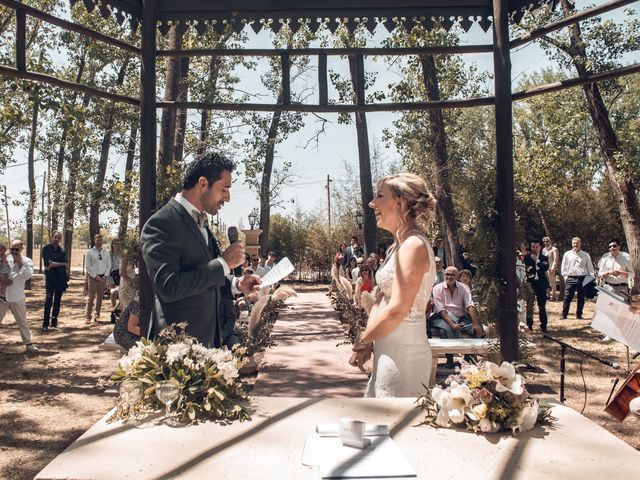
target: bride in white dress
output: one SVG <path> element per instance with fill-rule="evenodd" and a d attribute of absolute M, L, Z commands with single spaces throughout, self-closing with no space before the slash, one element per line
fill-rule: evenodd
<path fill-rule="evenodd" d="M 368 205 L 375 210 L 376 225 L 394 234 L 395 241 L 388 252 L 385 263 L 377 270 L 376 279 L 379 290 L 365 330 L 354 346 L 350 363 L 361 368 L 374 352 L 373 372 L 366 389 L 365 397 L 416 397 L 424 391 L 423 385 L 428 385 L 431 362 L 431 355 L 426 332 L 426 306 L 431 294 L 435 276 L 435 266 L 433 250 L 424 232 L 434 217 L 436 201 L 422 178 L 409 172 L 383 178 L 378 184 L 376 198 Z"/>

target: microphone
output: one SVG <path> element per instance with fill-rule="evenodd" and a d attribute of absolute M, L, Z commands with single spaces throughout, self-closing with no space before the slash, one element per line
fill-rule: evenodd
<path fill-rule="evenodd" d="M 236 226 L 230 226 L 227 233 L 228 235 L 229 242 L 232 243 L 238 241 L 239 235 L 238 230 Z"/>

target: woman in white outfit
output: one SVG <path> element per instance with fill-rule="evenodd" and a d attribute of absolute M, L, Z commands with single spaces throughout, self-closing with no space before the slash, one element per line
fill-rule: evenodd
<path fill-rule="evenodd" d="M 432 246 L 424 233 L 435 216 L 436 201 L 422 178 L 409 172 L 383 178 L 378 184 L 376 198 L 368 205 L 375 210 L 376 225 L 392 233 L 395 240 L 387 253 L 386 259 L 376 273 L 376 282 L 379 288 L 376 301 L 370 313 L 367 326 L 360 338 L 354 345 L 350 363 L 361 368 L 374 352 L 374 367 L 364 397 L 414 397 L 420 395 L 428 383 L 431 364 L 431 355 L 426 332 L 426 321 L 425 310 L 432 291 L 436 271 Z"/>

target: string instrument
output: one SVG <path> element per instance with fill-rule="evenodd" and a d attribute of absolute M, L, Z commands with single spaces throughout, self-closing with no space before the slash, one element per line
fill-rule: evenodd
<path fill-rule="evenodd" d="M 606 405 L 605 411 L 618 420 L 623 421 L 630 412 L 629 403 L 635 398 L 640 397 L 640 363 L 632 372 L 615 394 Z"/>

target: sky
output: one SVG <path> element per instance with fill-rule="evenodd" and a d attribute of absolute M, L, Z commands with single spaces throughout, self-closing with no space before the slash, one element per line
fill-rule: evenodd
<path fill-rule="evenodd" d="M 313 115 L 305 115 L 305 127 L 276 147 L 276 166 L 285 159 L 292 163 L 293 183 L 282 190 L 283 206 L 271 211 L 291 216 L 297 208 L 302 211 L 327 210 L 326 178 L 331 176 L 331 189 L 346 188 L 344 164 L 352 165 L 354 173 L 358 173 L 357 143 L 354 125 L 339 124 L 337 114 L 321 114 L 328 122 L 318 142 L 304 148 L 318 127 L 317 120 Z M 247 215 L 259 205 L 256 193 L 245 184 L 242 171 L 238 174 L 231 190 L 231 200 L 220 212 L 220 218 L 225 224 L 248 228 Z M 10 206 L 9 210 L 14 230 L 14 221 L 24 218 L 24 209 L 10 205 L 13 200 L 26 198 L 23 192 L 27 191 L 27 178 L 26 153 L 22 151 L 16 153 L 16 163 L 5 170 L 1 183 L 6 185 Z M 512 51 L 512 82 L 514 90 L 521 77 L 552 66 L 545 54 L 534 42 Z M 400 116 L 395 113 L 369 113 L 367 117 L 370 144 L 377 142 L 382 145 L 382 133 L 385 128 L 392 128 L 393 121 Z M 391 69 L 383 61 L 375 62 L 366 60 L 365 71 L 377 71 L 376 85 L 368 91 L 381 90 L 388 84 L 401 80 L 397 68 Z M 491 44 L 491 31 L 485 33 L 475 23 L 469 32 L 461 37 L 461 44 Z M 259 80 L 260 66 L 256 73 L 237 71 L 242 78 L 239 88 L 259 94 L 263 91 Z M 493 72 L 492 54 L 471 54 L 464 57 L 467 63 L 475 63 L 480 71 Z M 270 44 L 270 35 L 264 31 L 257 35 L 247 28 L 250 40 L 246 48 L 268 48 Z M 107 173 L 116 172 L 121 175 L 124 170 L 124 158 L 113 154 Z M 329 60 L 329 67 L 343 74 L 347 74 L 347 60 L 340 61 L 337 57 Z M 41 158 L 36 164 L 36 183 L 40 191 L 46 164 Z M 401 157 L 392 145 L 382 153 L 386 159 L 396 160 Z M 387 33 L 383 26 L 378 25 L 372 46 L 384 39 Z M 627 63 L 639 61 L 640 51 L 623 60 Z M 622 12 L 603 14 L 602 19 L 622 17 Z M 236 134 L 236 140 L 240 142 L 247 133 L 246 129 Z M 102 224 L 112 215 L 104 212 L 101 217 Z M 263 98 L 261 102 L 273 102 L 273 99 Z"/>

